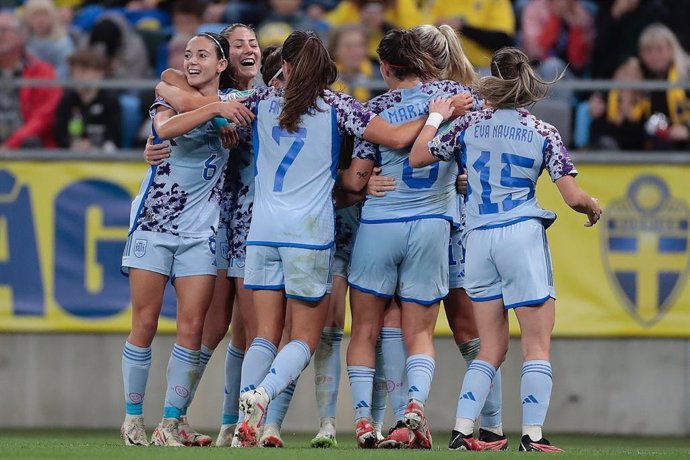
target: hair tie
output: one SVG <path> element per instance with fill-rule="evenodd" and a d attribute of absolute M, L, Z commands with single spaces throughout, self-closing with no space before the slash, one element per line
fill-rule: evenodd
<path fill-rule="evenodd" d="M 495 67 L 497 71 L 499 78 L 504 79 L 501 72 L 499 67 L 496 61 L 492 61 L 492 63 Z"/>
<path fill-rule="evenodd" d="M 202 35 L 206 36 L 214 41 L 220 51 L 221 51 L 222 59 L 226 59 L 226 57 L 223 49 L 219 42 L 214 36 L 209 33 L 205 32 L 202 32 Z"/>

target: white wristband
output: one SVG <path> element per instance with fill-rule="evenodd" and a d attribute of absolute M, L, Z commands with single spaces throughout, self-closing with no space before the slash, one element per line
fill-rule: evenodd
<path fill-rule="evenodd" d="M 430 113 L 425 124 L 425 125 L 429 125 L 434 126 L 437 130 L 441 124 L 444 120 L 443 116 L 441 113 L 435 112 L 431 112 L 433 113 Z"/>

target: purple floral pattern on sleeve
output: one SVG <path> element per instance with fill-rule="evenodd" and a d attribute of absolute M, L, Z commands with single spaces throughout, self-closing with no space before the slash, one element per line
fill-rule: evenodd
<path fill-rule="evenodd" d="M 545 139 L 544 144 L 544 165 L 550 176 L 553 182 L 566 175 L 577 176 L 577 171 L 571 160 L 567 149 L 563 143 L 560 135 L 557 129 L 550 124 L 538 119 L 523 108 L 517 111 L 521 118 L 521 122 L 525 125 L 533 128 Z"/>
<path fill-rule="evenodd" d="M 344 94 L 325 90 L 323 98 L 327 104 L 335 109 L 338 126 L 341 134 L 350 134 L 356 137 L 361 138 L 364 132 L 376 114 L 362 105 L 362 104 L 352 97 Z"/>
<path fill-rule="evenodd" d="M 378 155 L 377 154 L 377 148 L 376 144 L 371 143 L 362 139 L 357 138 L 355 142 L 352 158 L 356 158 L 364 160 L 368 160 L 376 163 Z"/>
<path fill-rule="evenodd" d="M 149 115 L 151 119 L 153 119 L 157 113 L 157 109 L 159 106 L 168 108 L 172 110 L 175 110 L 170 103 L 169 104 L 166 100 L 159 96 L 158 95 L 152 104 L 149 110 Z"/>
<path fill-rule="evenodd" d="M 460 134 L 471 126 L 483 121 L 492 118 L 494 110 L 481 110 L 483 111 L 470 112 L 452 122 L 450 125 L 441 127 L 440 132 L 437 136 L 428 143 L 429 152 L 435 157 L 442 161 L 449 161 L 455 158 L 459 148 L 458 141 Z"/>

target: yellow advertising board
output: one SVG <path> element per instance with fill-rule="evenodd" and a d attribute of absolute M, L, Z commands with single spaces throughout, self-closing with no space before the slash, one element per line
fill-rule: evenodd
<path fill-rule="evenodd" d="M 146 165 L 126 162 L 72 162 L 3 161 L 0 165 L 0 331 L 127 332 L 130 327 L 129 282 L 120 272 L 120 259 L 128 229 L 130 205 L 146 169 Z M 690 337 L 690 288 L 688 284 L 690 221 L 690 165 L 580 165 L 578 181 L 591 195 L 598 198 L 605 210 L 603 221 L 594 228 L 584 228 L 585 217 L 567 208 L 554 185 L 544 175 L 537 188 L 541 206 L 557 211 L 559 218 L 547 232 L 552 252 L 557 292 L 557 317 L 555 336 L 631 336 Z M 169 288 L 159 331 L 174 332 L 175 298 Z M 439 334 L 450 333 L 443 314 L 436 329 Z M 511 331 L 517 332 L 516 321 L 511 317 Z"/>

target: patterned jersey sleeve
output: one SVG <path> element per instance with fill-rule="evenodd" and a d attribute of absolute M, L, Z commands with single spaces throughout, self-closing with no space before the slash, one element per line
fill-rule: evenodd
<path fill-rule="evenodd" d="M 341 134 L 347 133 L 359 138 L 363 137 L 364 132 L 373 119 L 377 116 L 374 112 L 364 107 L 359 101 L 348 95 L 327 90 L 324 95 L 324 99 L 326 103 L 335 109 L 338 127 Z"/>
<path fill-rule="evenodd" d="M 272 95 L 280 95 L 273 87 L 261 87 L 255 89 L 241 102 L 249 109 L 256 114 L 256 109 L 259 102 L 267 98 Z"/>
<path fill-rule="evenodd" d="M 434 138 L 428 144 L 429 152 L 435 157 L 442 161 L 450 161 L 455 158 L 458 152 L 459 144 L 458 140 L 461 133 L 465 128 L 466 124 L 462 122 L 464 117 L 461 117 L 452 122 L 441 127 Z"/>
<path fill-rule="evenodd" d="M 152 120 L 155 116 L 157 112 L 159 107 L 163 107 L 176 111 L 171 104 L 161 97 L 159 95 L 154 101 L 151 106 L 149 110 L 149 115 Z"/>
<path fill-rule="evenodd" d="M 537 128 L 541 135 L 545 138 L 543 150 L 545 167 L 554 182 L 560 178 L 567 175 L 576 176 L 578 173 L 574 165 L 571 160 L 567 149 L 563 143 L 560 135 L 556 128 L 547 123 L 537 121 Z"/>
<path fill-rule="evenodd" d="M 376 153 L 378 152 L 376 144 L 371 143 L 361 138 L 357 138 L 355 142 L 352 158 L 356 158 L 364 160 L 368 160 L 377 163 L 378 154 Z"/>
<path fill-rule="evenodd" d="M 485 120 L 489 119 L 493 116 L 494 110 L 482 110 L 467 113 L 463 116 L 458 118 L 452 122 L 441 126 L 436 136 L 428 145 L 430 153 L 442 161 L 449 161 L 454 159 L 462 146 L 460 142 L 460 135 L 471 126 Z"/>
<path fill-rule="evenodd" d="M 385 93 L 375 97 L 368 101 L 364 104 L 366 108 L 372 111 L 377 114 L 379 114 L 385 110 L 394 106 L 402 101 L 402 95 L 400 91 L 394 91 L 389 91 Z"/>

